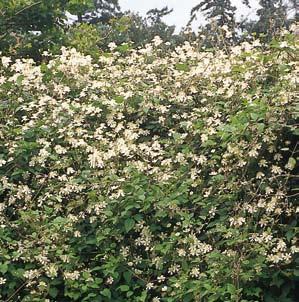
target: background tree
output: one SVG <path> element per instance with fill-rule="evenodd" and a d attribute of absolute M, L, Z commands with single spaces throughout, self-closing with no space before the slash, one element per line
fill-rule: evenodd
<path fill-rule="evenodd" d="M 235 22 L 235 15 L 236 7 L 232 6 L 231 1 L 229 0 L 202 0 L 199 4 L 192 8 L 191 13 L 191 18 L 189 22 L 190 24 L 196 17 L 196 13 L 199 11 L 203 12 L 209 22 L 211 19 L 215 19 L 217 23 L 218 26 L 221 26 L 226 25 L 230 27 L 233 27 Z"/>
<path fill-rule="evenodd" d="M 117 0 L 53 0 L 49 1 L 45 0 L 40 1 L 34 0 L 20 0 L 18 1 L 4 0 L 0 2 L 0 48 L 3 53 L 22 57 L 27 56 L 32 57 L 38 60 L 42 52 L 50 48 L 53 50 L 58 49 L 65 44 L 66 34 L 68 30 L 71 26 L 71 22 L 67 16 L 67 13 L 77 16 L 77 23 L 107 23 L 114 17 L 120 15 L 120 8 Z"/>
<path fill-rule="evenodd" d="M 119 18 L 115 18 L 108 23 L 104 24 L 98 24 L 97 26 L 104 32 L 103 37 L 105 38 L 100 41 L 100 47 L 105 49 L 110 42 L 113 42 L 119 45 L 123 43 L 132 43 L 133 47 L 143 46 L 153 40 L 154 36 L 160 36 L 164 41 L 168 41 L 174 44 L 180 40 L 181 36 L 175 33 L 175 26 L 168 26 L 162 19 L 173 11 L 165 7 L 161 9 L 153 9 L 148 11 L 145 17 L 140 16 L 140 15 L 130 11 L 123 13 L 123 16 Z"/>
<path fill-rule="evenodd" d="M 70 13 L 76 15 L 79 23 L 85 22 L 92 23 L 97 23 L 99 22 L 106 23 L 114 17 L 119 16 L 120 12 L 120 8 L 118 0 L 91 0 L 87 1 L 83 0 L 69 0 L 68 10 Z"/>
<path fill-rule="evenodd" d="M 298 23 L 299 19 L 299 1 L 297 0 L 289 0 L 288 2 L 287 0 L 288 13 L 292 15 L 293 19 L 297 21 Z"/>
<path fill-rule="evenodd" d="M 258 4 L 262 7 L 256 11 L 259 18 L 257 22 L 255 23 L 254 28 L 254 32 L 259 33 L 267 34 L 268 37 L 272 36 L 277 29 L 282 27 L 286 25 L 287 21 L 287 7 L 282 0 L 260 0 Z"/>
<path fill-rule="evenodd" d="M 298 21 L 298 0 L 260 0 L 259 3 L 260 7 L 256 13 L 258 17 L 257 21 L 253 20 L 249 20 L 249 21 L 245 19 L 238 24 L 241 31 L 251 34 L 254 33 L 258 35 L 265 40 L 270 40 L 277 31 L 278 30 L 283 27 L 287 27 L 296 20 Z"/>
<path fill-rule="evenodd" d="M 3 53 L 8 53 L 22 56 L 28 54 L 34 57 L 36 57 L 39 50 L 45 45 L 49 46 L 49 44 L 54 43 L 60 39 L 62 29 L 65 19 L 66 1 L 64 0 L 43 1 L 29 0 L 24 0 L 16 1 L 4 0 L 0 2 L 0 12 L 1 16 L 0 21 L 0 48 Z"/>
<path fill-rule="evenodd" d="M 234 40 L 235 25 L 236 25 L 235 19 L 235 15 L 236 7 L 232 6 L 231 1 L 229 0 L 202 0 L 199 4 L 192 8 L 191 13 L 191 17 L 189 23 L 190 26 L 196 16 L 198 12 L 202 12 L 206 18 L 207 24 L 199 28 L 199 36 L 203 38 L 200 44 L 208 48 L 217 46 L 218 47 L 224 47 L 227 39 L 229 39 L 230 43 Z"/>

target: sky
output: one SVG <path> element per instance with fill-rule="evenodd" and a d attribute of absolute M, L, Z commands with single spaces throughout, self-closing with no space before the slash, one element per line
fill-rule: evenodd
<path fill-rule="evenodd" d="M 174 9 L 174 11 L 163 19 L 168 25 L 176 25 L 177 32 L 184 26 L 188 23 L 190 16 L 190 12 L 192 8 L 200 2 L 200 0 L 119 0 L 120 5 L 123 11 L 128 10 L 139 12 L 144 17 L 147 11 L 153 8 L 161 8 L 167 6 Z M 255 18 L 255 12 L 258 7 L 258 0 L 251 0 L 251 9 L 243 5 L 241 0 L 232 0 L 232 4 L 237 7 L 237 19 L 241 18 L 242 15 L 246 17 L 251 19 Z M 193 24 L 193 28 L 196 29 L 197 25 L 202 24 L 203 20 L 203 17 L 199 15 L 198 20 Z"/>

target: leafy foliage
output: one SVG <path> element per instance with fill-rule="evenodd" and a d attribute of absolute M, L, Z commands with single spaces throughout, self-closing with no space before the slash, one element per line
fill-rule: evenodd
<path fill-rule="evenodd" d="M 89 1 L 83 0 L 71 0 L 68 6 L 68 11 L 73 14 L 77 15 L 79 23 L 85 22 L 92 23 L 96 23 L 100 22 L 105 23 L 109 22 L 112 18 L 117 16 L 120 12 L 120 8 L 118 0 L 87 0 Z"/>
<path fill-rule="evenodd" d="M 156 35 L 162 39 L 171 43 L 176 44 L 184 39 L 182 36 L 174 34 L 175 26 L 169 26 L 161 19 L 167 14 L 172 12 L 165 7 L 161 10 L 150 10 L 145 18 L 139 15 L 131 12 L 127 12 L 120 18 L 115 19 L 108 25 L 100 27 L 105 38 L 101 42 L 100 49 L 107 49 L 108 43 L 115 43 L 119 45 L 123 43 L 131 44 L 135 48 L 144 46 L 152 41 Z"/>
<path fill-rule="evenodd" d="M 205 15 L 207 23 L 206 25 L 200 26 L 200 30 L 205 33 L 208 38 L 206 42 L 208 46 L 215 44 L 217 40 L 215 31 L 217 31 L 217 27 L 223 27 L 229 29 L 233 36 L 229 35 L 236 42 L 241 42 L 252 35 L 258 36 L 261 39 L 268 42 L 281 30 L 288 27 L 296 21 L 298 22 L 298 2 L 296 5 L 296 0 L 260 0 L 258 9 L 256 10 L 257 18 L 256 20 L 251 20 L 246 17 L 240 21 L 236 21 L 235 18 L 236 7 L 233 6 L 230 0 L 225 1 L 219 0 L 201 0 L 191 11 L 191 17 L 189 22 L 189 26 L 196 17 L 199 11 Z M 248 7 L 252 8 L 253 1 L 245 0 L 241 2 Z"/>
<path fill-rule="evenodd" d="M 259 3 L 261 7 L 257 12 L 259 19 L 254 28 L 255 32 L 267 34 L 270 39 L 271 37 L 270 33 L 274 33 L 277 28 L 281 28 L 285 26 L 287 21 L 287 14 L 286 7 L 283 2 L 284 1 L 278 0 L 261 0 Z"/>
<path fill-rule="evenodd" d="M 42 52 L 50 49 L 54 51 L 67 43 L 66 31 L 68 32 L 68 24 L 67 12 L 78 17 L 78 23 L 95 23 L 100 22 L 105 24 L 114 17 L 118 16 L 120 7 L 119 9 L 118 0 L 54 0 L 48 1 L 44 0 L 40 1 L 36 0 L 21 0 L 17 1 L 5 0 L 0 2 L 0 48 L 3 53 L 13 55 L 16 57 L 30 57 L 40 61 Z M 72 29 L 72 31 L 77 28 L 76 24 Z M 95 47 L 92 51 L 96 51 Z"/>
<path fill-rule="evenodd" d="M 191 10 L 191 19 L 190 21 L 191 23 L 196 16 L 196 12 L 200 10 L 204 13 L 206 14 L 206 16 L 209 20 L 212 19 L 216 19 L 217 25 L 221 26 L 225 25 L 231 27 L 233 26 L 235 22 L 234 17 L 234 13 L 236 9 L 236 7 L 232 6 L 231 1 L 229 0 L 203 0 Z"/>
<path fill-rule="evenodd" d="M 39 66 L 31 58 L 12 61 L 9 57 L 1 56 L 0 83 L 0 135 L 2 142 L 0 146 L 0 300 L 40 302 L 49 301 L 151 301 L 155 302 L 196 301 L 295 301 L 294 290 L 298 277 L 297 221 L 298 217 L 298 109 L 296 78 L 296 56 L 299 42 L 292 34 L 286 33 L 266 46 L 257 40 L 226 49 L 201 50 L 187 42 L 172 50 L 158 36 L 143 48 L 130 49 L 120 45 L 109 45 L 112 51 L 100 54 L 96 62 L 73 49 L 62 48 L 62 55 L 49 57 Z"/>

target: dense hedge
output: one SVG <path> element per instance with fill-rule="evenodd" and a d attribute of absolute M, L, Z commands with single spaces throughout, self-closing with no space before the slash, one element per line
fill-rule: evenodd
<path fill-rule="evenodd" d="M 283 36 L 266 46 L 255 41 L 223 50 L 197 50 L 195 46 L 186 43 L 172 51 L 158 37 L 143 49 L 132 50 L 110 44 L 111 52 L 101 56 L 96 63 L 72 49 L 62 49 L 61 56 L 45 58 L 45 63 L 37 65 L 31 60 L 11 60 L 2 56 L 0 79 L 1 112 L 0 135 L 1 139 L 0 152 L 0 301 L 41 301 L 98 301 L 166 301 L 240 301 L 295 302 L 295 287 L 298 280 L 298 249 L 296 245 L 298 209 L 298 168 L 296 164 L 298 153 L 298 104 L 296 100 L 296 89 L 298 42 L 290 33 L 284 32 Z"/>

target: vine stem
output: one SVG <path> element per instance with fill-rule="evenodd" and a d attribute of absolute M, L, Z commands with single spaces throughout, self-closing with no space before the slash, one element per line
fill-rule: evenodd
<path fill-rule="evenodd" d="M 11 301 L 12 298 L 24 287 L 27 283 L 27 281 L 23 283 L 11 296 L 9 296 L 7 300 L 4 301 L 7 302 Z"/>

